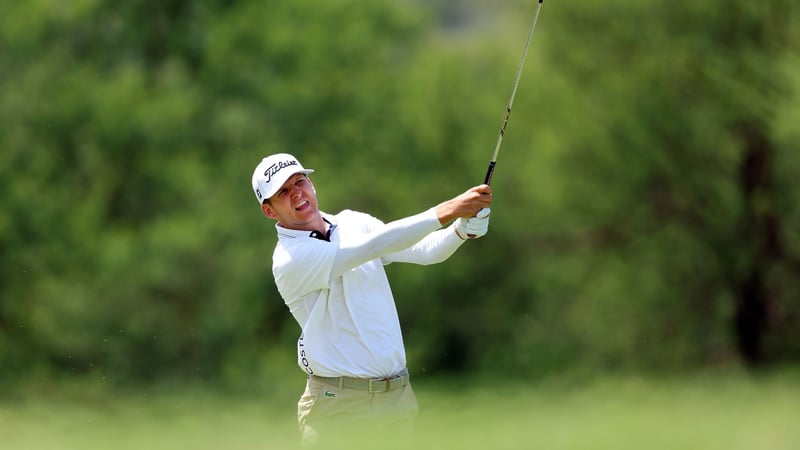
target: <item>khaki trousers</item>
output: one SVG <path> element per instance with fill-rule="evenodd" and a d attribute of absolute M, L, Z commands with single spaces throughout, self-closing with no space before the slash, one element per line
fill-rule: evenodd
<path fill-rule="evenodd" d="M 298 403 L 298 422 L 301 435 L 301 446 L 306 447 L 337 448 L 367 448 L 370 442 L 384 442 L 388 439 L 410 441 L 414 419 L 419 409 L 415 395 L 410 383 L 391 391 L 374 393 L 364 390 L 331 385 L 312 376 L 308 378 L 306 389 Z"/>

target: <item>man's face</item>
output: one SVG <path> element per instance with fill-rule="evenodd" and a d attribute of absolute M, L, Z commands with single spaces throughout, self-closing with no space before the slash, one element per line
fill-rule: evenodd
<path fill-rule="evenodd" d="M 281 187 L 276 194 L 271 197 L 268 202 L 262 205 L 262 210 L 267 217 L 277 220 L 280 225 L 286 228 L 312 231 L 318 228 L 322 219 L 318 209 L 318 204 L 312 181 L 304 174 L 293 174 Z"/>

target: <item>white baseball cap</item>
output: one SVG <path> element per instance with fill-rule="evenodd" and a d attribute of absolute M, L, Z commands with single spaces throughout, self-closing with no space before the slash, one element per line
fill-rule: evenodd
<path fill-rule="evenodd" d="M 309 174 L 315 171 L 310 169 L 305 169 L 295 157 L 286 153 L 278 153 L 264 158 L 257 166 L 254 171 L 252 178 L 252 185 L 259 204 L 263 204 L 264 200 L 268 199 L 277 193 L 283 184 L 293 175 L 298 173 Z"/>

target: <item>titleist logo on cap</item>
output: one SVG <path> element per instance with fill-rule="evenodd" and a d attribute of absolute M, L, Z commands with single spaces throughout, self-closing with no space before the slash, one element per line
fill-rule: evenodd
<path fill-rule="evenodd" d="M 284 168 L 291 166 L 298 165 L 298 162 L 295 160 L 286 160 L 288 161 L 277 162 L 270 166 L 265 170 L 264 175 L 266 177 L 266 181 L 268 184 L 271 180 L 271 177 Z"/>

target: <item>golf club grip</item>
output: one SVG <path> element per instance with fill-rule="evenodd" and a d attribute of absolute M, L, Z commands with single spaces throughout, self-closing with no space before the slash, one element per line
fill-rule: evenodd
<path fill-rule="evenodd" d="M 494 170 L 496 163 L 496 161 L 490 161 L 484 181 L 484 184 L 489 185 L 490 185 Z"/>

